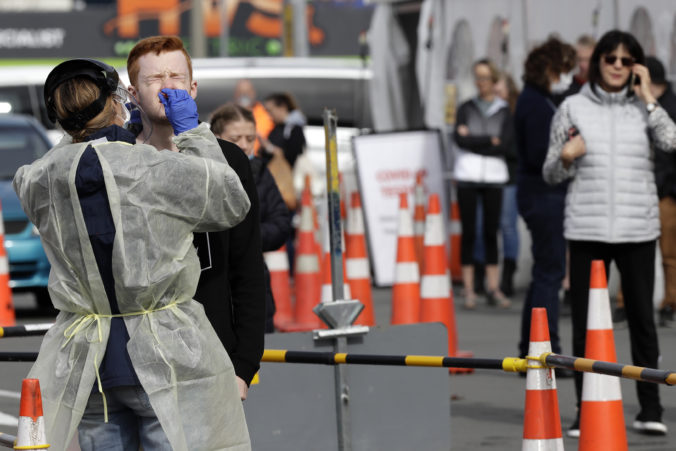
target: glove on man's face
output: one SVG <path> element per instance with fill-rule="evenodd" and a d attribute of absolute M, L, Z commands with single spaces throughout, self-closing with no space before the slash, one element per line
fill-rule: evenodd
<path fill-rule="evenodd" d="M 186 90 L 192 98 L 196 98 L 197 92 L 197 82 L 192 80 L 185 56 L 179 49 L 175 51 L 164 52 L 157 55 L 151 52 L 138 58 L 139 72 L 136 86 L 131 86 L 130 91 L 136 98 L 151 122 L 168 123 L 163 104 L 158 97 L 160 90 L 165 88 Z"/>

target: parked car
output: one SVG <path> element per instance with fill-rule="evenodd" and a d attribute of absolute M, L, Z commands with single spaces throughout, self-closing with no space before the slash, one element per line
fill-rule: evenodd
<path fill-rule="evenodd" d="M 29 221 L 21 206 L 12 186 L 12 180 L 18 168 L 39 158 L 47 152 L 51 146 L 50 141 L 42 125 L 32 117 L 12 114 L 0 114 L 0 199 L 2 203 L 2 217 L 4 225 L 4 242 L 9 262 L 10 286 L 13 291 L 28 291 L 33 292 L 40 307 L 47 307 L 51 305 L 47 289 L 50 266 L 44 251 L 36 228 Z"/>

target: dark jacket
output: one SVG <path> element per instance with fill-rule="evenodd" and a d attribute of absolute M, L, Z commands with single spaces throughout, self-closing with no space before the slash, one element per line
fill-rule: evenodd
<path fill-rule="evenodd" d="M 526 84 L 518 98 L 514 116 L 515 138 L 518 155 L 518 166 L 517 181 L 520 191 L 524 193 L 528 190 L 559 190 L 564 197 L 566 189 L 566 182 L 551 189 L 545 182 L 542 175 L 542 169 L 549 146 L 550 125 L 556 110 L 556 106 L 550 94 L 530 84 Z"/>
<path fill-rule="evenodd" d="M 660 199 L 670 196 L 676 200 L 676 150 L 669 153 L 656 147 L 655 152 L 655 173 L 658 192 Z M 676 95 L 668 85 L 667 89 L 659 99 L 657 99 L 659 104 L 664 108 L 669 115 L 672 121 L 676 122 Z"/>
<path fill-rule="evenodd" d="M 206 314 L 232 360 L 237 375 L 249 384 L 259 368 L 264 348 L 265 298 L 264 267 L 262 254 L 259 221 L 259 202 L 254 180 L 248 158 L 237 145 L 218 139 L 219 143 L 226 159 L 239 177 L 251 203 L 251 208 L 243 221 L 232 229 L 214 233 L 196 233 L 194 242 L 198 249 L 198 254 L 203 268 L 195 296 L 204 306 Z"/>
<path fill-rule="evenodd" d="M 268 137 L 269 141 L 274 145 L 282 149 L 285 158 L 291 167 L 293 168 L 296 160 L 303 152 L 306 142 L 302 126 L 298 125 L 277 124 L 270 133 Z M 271 155 L 266 156 L 267 160 L 271 158 Z"/>
<path fill-rule="evenodd" d="M 259 158 L 253 158 L 250 163 L 259 199 L 260 213 L 260 224 L 262 248 L 263 252 L 278 250 L 287 240 L 291 232 L 291 220 L 288 208 L 284 202 L 275 181 L 263 160 Z M 274 331 L 273 317 L 276 311 L 275 303 L 271 287 L 269 269 L 264 264 L 265 274 L 266 296 L 266 321 L 265 332 L 270 333 Z"/>

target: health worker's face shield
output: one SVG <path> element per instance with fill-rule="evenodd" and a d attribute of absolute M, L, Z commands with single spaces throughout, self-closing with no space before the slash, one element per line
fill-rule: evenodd
<path fill-rule="evenodd" d="M 152 124 L 134 96 L 129 93 L 122 83 L 118 83 L 117 89 L 113 93 L 113 99 L 122 106 L 121 110 L 123 115 L 119 117 L 124 122 L 124 128 L 135 134 L 144 143 L 148 141 L 152 132 Z M 143 124 L 147 124 L 146 128 Z"/>

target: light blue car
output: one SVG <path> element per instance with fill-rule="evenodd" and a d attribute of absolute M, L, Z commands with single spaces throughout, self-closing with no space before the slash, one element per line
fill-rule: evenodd
<path fill-rule="evenodd" d="M 0 199 L 2 203 L 2 216 L 4 224 L 4 242 L 9 262 L 10 286 L 14 292 L 25 291 L 33 292 L 40 307 L 47 307 L 51 306 L 47 288 L 50 266 L 44 251 L 36 228 L 31 224 L 23 211 L 12 186 L 13 177 L 18 168 L 39 158 L 47 152 L 51 146 L 49 139 L 42 125 L 32 117 L 18 115 L 0 114 Z"/>

